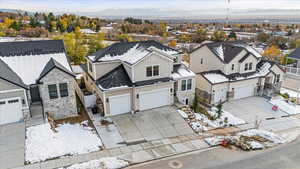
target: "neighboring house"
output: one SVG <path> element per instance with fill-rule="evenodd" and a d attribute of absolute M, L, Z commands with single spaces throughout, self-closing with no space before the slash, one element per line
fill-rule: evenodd
<path fill-rule="evenodd" d="M 190 69 L 197 74 L 196 79 L 197 81 L 196 92 L 209 103 L 214 104 L 230 100 L 239 99 L 256 95 L 264 95 L 269 96 L 279 91 L 282 83 L 284 72 L 276 63 L 263 60 L 261 54 L 248 45 L 241 42 L 219 42 L 215 43 L 210 43 L 204 44 L 195 50 L 190 55 Z"/>
<path fill-rule="evenodd" d="M 44 113 L 49 112 L 53 113 L 55 118 L 63 118 L 77 115 L 77 108 L 75 91 L 76 83 L 74 75 L 67 59 L 64 46 L 63 41 L 59 40 L 47 40 L 43 41 L 4 42 L 0 43 L 0 124 L 15 122 L 23 119 L 27 119 L 35 115 L 31 108 L 34 106 L 41 106 L 43 111 L 39 113 L 45 117 Z"/>
<path fill-rule="evenodd" d="M 194 98 L 195 80 L 195 74 L 181 63 L 182 54 L 178 51 L 154 41 L 142 41 L 138 42 L 130 42 L 116 43 L 110 46 L 100 50 L 93 54 L 87 57 L 87 69 L 88 73 L 86 86 L 96 94 L 98 103 L 101 104 L 103 115 L 108 116 L 131 112 L 141 111 L 172 104 L 177 100 L 184 104 L 191 104 Z"/>

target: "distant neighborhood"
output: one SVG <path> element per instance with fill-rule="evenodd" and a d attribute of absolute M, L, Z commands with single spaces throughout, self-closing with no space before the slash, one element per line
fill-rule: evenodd
<path fill-rule="evenodd" d="M 234 148 L 245 151 L 260 151 L 292 142 L 299 136 L 300 118 L 300 24 L 285 24 L 268 22 L 258 23 L 182 23 L 148 20 L 130 17 L 121 20 L 103 19 L 68 14 L 56 15 L 52 13 L 0 12 L 0 155 L 0 169 L 24 167 L 79 169 L 80 168 L 102 168 L 117 169 L 196 151 L 207 151 L 211 148 Z"/>

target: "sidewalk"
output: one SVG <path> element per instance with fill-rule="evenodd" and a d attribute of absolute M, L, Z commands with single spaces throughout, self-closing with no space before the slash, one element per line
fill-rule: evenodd
<path fill-rule="evenodd" d="M 131 164 L 135 164 L 161 158 L 188 152 L 205 149 L 210 147 L 203 141 L 203 137 L 195 134 L 191 134 L 193 135 L 181 136 L 161 140 L 157 140 L 139 144 L 104 150 L 91 153 L 73 156 L 68 156 L 42 162 L 33 164 L 29 164 L 22 167 L 14 168 L 17 169 L 49 169 L 70 166 L 70 165 L 89 161 L 105 157 L 117 157 L 121 159 L 125 160 L 131 163 Z"/>

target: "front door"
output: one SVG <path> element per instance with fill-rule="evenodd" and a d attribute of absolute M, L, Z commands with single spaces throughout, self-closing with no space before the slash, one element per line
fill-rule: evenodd
<path fill-rule="evenodd" d="M 39 88 L 38 86 L 31 86 L 30 89 L 31 101 L 34 102 L 40 102 L 41 101 L 40 97 Z"/>

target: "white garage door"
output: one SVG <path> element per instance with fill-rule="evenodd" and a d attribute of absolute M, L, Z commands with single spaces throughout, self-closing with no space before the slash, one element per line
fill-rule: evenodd
<path fill-rule="evenodd" d="M 155 90 L 144 92 L 139 93 L 139 106 L 141 111 L 144 110 L 155 108 L 167 105 L 170 105 L 170 90 L 169 88 L 165 88 L 163 89 Z"/>
<path fill-rule="evenodd" d="M 13 99 L 0 100 L 0 125 L 2 124 L 6 124 L 10 123 L 17 122 L 23 119 L 22 106 L 21 99 L 19 98 L 11 98 Z"/>
<path fill-rule="evenodd" d="M 131 103 L 130 94 L 126 94 L 124 95 L 120 95 L 109 97 L 110 111 L 111 115 L 115 115 L 127 113 L 131 111 Z"/>
<path fill-rule="evenodd" d="M 223 102 L 226 101 L 227 97 L 227 91 L 224 89 L 217 89 L 219 90 L 215 90 L 214 93 L 214 97 L 213 101 L 214 99 L 214 104 L 217 104 L 221 102 L 219 101 Z"/>
<path fill-rule="evenodd" d="M 254 86 L 252 85 L 249 85 L 240 87 L 234 89 L 234 99 L 239 99 L 247 97 L 254 96 Z"/>

